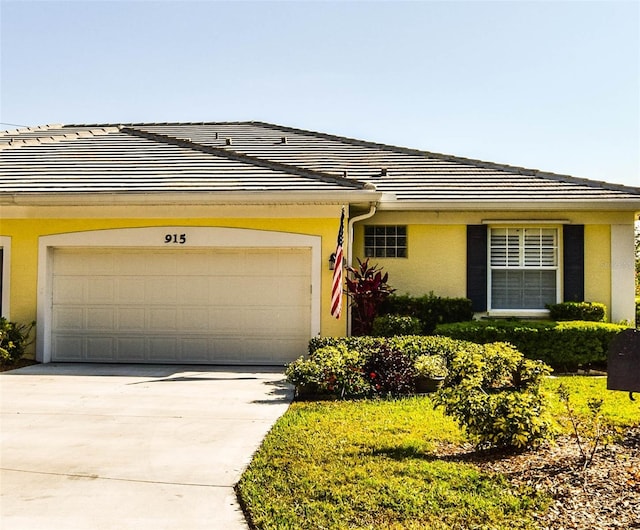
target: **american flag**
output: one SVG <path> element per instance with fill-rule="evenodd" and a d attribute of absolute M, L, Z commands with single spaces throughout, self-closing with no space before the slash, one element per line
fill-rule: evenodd
<path fill-rule="evenodd" d="M 335 262 L 333 276 L 331 295 L 331 315 L 337 319 L 341 317 L 342 305 L 343 271 L 343 228 L 345 213 L 343 206 L 342 210 L 335 254 Z"/>

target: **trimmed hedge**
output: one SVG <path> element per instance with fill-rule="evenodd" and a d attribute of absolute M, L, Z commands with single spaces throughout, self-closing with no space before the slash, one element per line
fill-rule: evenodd
<path fill-rule="evenodd" d="M 372 335 L 380 337 L 390 337 L 398 335 L 413 335 L 420 334 L 422 327 L 420 320 L 415 317 L 390 314 L 378 317 L 373 320 Z"/>
<path fill-rule="evenodd" d="M 568 322 L 487 320 L 441 325 L 436 330 L 437 335 L 484 344 L 494 342 L 509 342 L 518 348 L 527 358 L 541 360 L 557 370 L 574 371 L 579 367 L 595 363 L 599 365 L 607 363 L 609 343 L 616 335 L 627 328 L 627 326 L 595 322 L 573 321 Z"/>
<path fill-rule="evenodd" d="M 349 350 L 354 350 L 362 352 L 369 352 L 380 349 L 386 346 L 402 352 L 413 360 L 422 355 L 439 355 L 443 357 L 449 362 L 458 352 L 477 346 L 468 342 L 441 336 L 414 336 L 374 337 L 369 336 L 349 337 L 315 337 L 310 340 L 308 350 L 309 356 L 313 358 L 316 351 L 326 347 L 343 347 Z"/>
<path fill-rule="evenodd" d="M 466 298 L 449 298 L 436 296 L 431 293 L 420 297 L 414 297 L 407 295 L 393 295 L 386 299 L 382 304 L 379 311 L 379 315 L 398 315 L 415 317 L 419 319 L 422 325 L 422 333 L 426 335 L 432 334 L 438 324 L 461 322 L 473 319 L 472 301 Z"/>
<path fill-rule="evenodd" d="M 550 312 L 550 319 L 556 321 L 583 321 L 604 322 L 606 314 L 606 305 L 595 302 L 564 302 L 557 304 L 552 304 L 546 305 Z"/>

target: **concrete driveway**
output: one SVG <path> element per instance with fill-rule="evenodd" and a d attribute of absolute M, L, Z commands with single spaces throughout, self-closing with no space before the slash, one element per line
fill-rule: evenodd
<path fill-rule="evenodd" d="M 293 391 L 284 381 L 282 369 L 139 365 L 51 364 L 33 366 L 0 374 L 1 414 L 0 528 L 13 530 L 188 529 L 247 529 L 247 525 L 232 490 L 273 422 L 287 410 Z"/>

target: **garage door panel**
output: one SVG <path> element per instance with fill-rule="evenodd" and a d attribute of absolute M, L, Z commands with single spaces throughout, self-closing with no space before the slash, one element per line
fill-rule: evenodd
<path fill-rule="evenodd" d="M 54 309 L 52 317 L 52 323 L 54 328 L 58 330 L 75 330 L 84 328 L 84 309 L 81 307 L 64 307 Z"/>
<path fill-rule="evenodd" d="M 178 352 L 178 343 L 177 338 L 164 336 L 164 337 L 149 338 L 148 343 L 149 349 L 148 358 L 161 362 L 174 362 L 179 361 Z"/>
<path fill-rule="evenodd" d="M 210 309 L 209 314 L 209 323 L 210 329 L 215 330 L 218 335 L 231 332 L 240 333 L 243 328 L 244 330 L 244 308 L 236 308 L 232 307 L 224 308 L 219 308 L 215 307 Z"/>
<path fill-rule="evenodd" d="M 305 352 L 311 329 L 310 249 L 269 249 L 146 250 L 142 249 L 58 249 L 54 251 L 52 293 L 52 359 L 62 361 L 255 363 L 259 362 L 280 363 L 292 360 Z"/>
<path fill-rule="evenodd" d="M 245 265 L 245 257 L 241 255 L 239 256 L 237 251 L 221 249 L 216 251 L 215 254 L 210 255 L 207 259 L 208 271 L 208 275 L 214 277 L 224 277 L 233 274 L 242 276 Z"/>
<path fill-rule="evenodd" d="M 178 329 L 177 314 L 177 309 L 173 308 L 152 308 L 149 312 L 149 325 L 148 330 L 151 332 L 161 332 L 177 330 Z"/>
<path fill-rule="evenodd" d="M 186 276 L 199 276 L 208 277 L 210 265 L 208 256 L 203 258 L 203 255 L 193 254 L 185 254 L 180 261 L 179 268 L 181 275 Z"/>
<path fill-rule="evenodd" d="M 114 268 L 114 274 L 121 276 L 130 276 L 135 277 L 139 275 L 146 275 L 153 274 L 153 269 L 150 265 L 148 256 L 133 252 L 123 252 L 120 253 L 120 257 L 116 261 Z"/>
<path fill-rule="evenodd" d="M 286 260 L 281 260 L 279 272 L 282 273 L 287 273 L 287 269 L 290 274 L 301 276 L 305 276 L 304 272 L 310 265 L 310 254 L 307 252 L 301 252 L 294 252 L 288 255 Z"/>
<path fill-rule="evenodd" d="M 145 301 L 147 304 L 162 305 L 174 305 L 177 301 L 177 280 L 173 277 L 155 277 L 151 278 L 148 278 L 145 283 Z"/>
<path fill-rule="evenodd" d="M 122 336 L 116 338 L 116 345 L 115 360 L 122 362 L 144 362 L 146 359 L 146 341 L 145 337 L 135 336 Z"/>
<path fill-rule="evenodd" d="M 53 296 L 52 298 L 53 304 L 81 304 L 85 302 L 87 289 L 86 287 L 88 280 L 82 276 L 77 278 L 64 276 L 54 278 L 53 285 Z"/>
<path fill-rule="evenodd" d="M 116 262 L 111 252 L 98 252 L 85 258 L 84 265 L 86 273 L 94 275 L 113 275 L 115 271 Z"/>
<path fill-rule="evenodd" d="M 119 277 L 117 284 L 117 299 L 118 303 L 127 305 L 130 304 L 145 304 L 145 279 L 137 277 Z"/>
<path fill-rule="evenodd" d="M 133 331 L 135 330 L 142 331 L 146 330 L 146 311 L 145 307 L 119 307 L 118 312 L 118 331 Z"/>
<path fill-rule="evenodd" d="M 279 261 L 279 256 L 276 254 L 258 250 L 247 252 L 243 272 L 247 276 L 262 276 L 266 275 L 271 276 L 275 276 L 280 272 Z"/>
<path fill-rule="evenodd" d="M 210 279 L 205 276 L 190 276 L 178 278 L 176 283 L 177 291 L 177 303 L 183 305 L 208 304 L 210 299 Z"/>
<path fill-rule="evenodd" d="M 178 323 L 179 329 L 186 331 L 201 332 L 206 332 L 209 328 L 209 311 L 207 308 L 197 307 L 191 308 L 180 308 L 178 316 Z"/>
<path fill-rule="evenodd" d="M 108 362 L 112 360 L 115 349 L 115 341 L 114 337 L 106 336 L 87 337 L 85 347 L 87 354 L 86 360 L 97 362 Z"/>
<path fill-rule="evenodd" d="M 151 274 L 159 276 L 174 276 L 178 271 L 178 265 L 177 261 L 180 256 L 176 253 L 159 252 L 145 256 L 145 270 L 146 274 Z"/>
<path fill-rule="evenodd" d="M 182 349 L 180 358 L 184 362 L 192 363 L 199 362 L 206 363 L 210 361 L 209 349 L 209 339 L 206 337 L 185 337 L 179 342 Z"/>
<path fill-rule="evenodd" d="M 94 277 L 88 281 L 87 286 L 88 287 L 87 292 L 88 299 L 95 303 L 113 303 L 115 300 L 115 283 L 113 278 L 96 278 Z"/>
<path fill-rule="evenodd" d="M 250 296 L 252 292 L 241 277 L 228 276 L 223 280 L 217 280 L 214 284 L 210 286 L 209 295 L 210 301 L 216 306 L 228 307 L 231 306 L 245 306 L 247 300 Z"/>
<path fill-rule="evenodd" d="M 279 333 L 284 333 L 297 335 L 300 331 L 299 323 L 301 319 L 299 314 L 304 310 L 303 306 L 298 308 L 280 308 L 277 310 L 272 312 L 272 319 L 276 322 Z M 306 325 L 310 325 L 310 318 L 304 318 L 303 321 Z"/>
<path fill-rule="evenodd" d="M 53 360 L 73 362 L 85 360 L 84 357 L 85 347 L 83 338 L 73 335 L 66 335 L 61 333 L 54 335 L 52 347 L 54 351 L 58 352 L 57 357 Z"/>
<path fill-rule="evenodd" d="M 114 307 L 91 307 L 86 310 L 86 329 L 91 330 L 111 330 L 115 328 L 116 318 L 116 312 Z"/>

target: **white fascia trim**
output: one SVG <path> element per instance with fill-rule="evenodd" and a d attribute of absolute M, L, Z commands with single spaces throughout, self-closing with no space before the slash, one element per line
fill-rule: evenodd
<path fill-rule="evenodd" d="M 191 248 L 211 249 L 216 248 L 308 248 L 311 252 L 311 313 L 310 338 L 319 335 L 321 316 L 321 292 L 322 238 L 318 236 L 262 230 L 213 227 L 166 226 L 156 227 L 113 229 L 76 232 L 39 237 L 37 311 L 37 330 L 36 357 L 38 361 L 46 363 L 51 361 L 53 273 L 53 249 L 62 247 L 91 248 L 121 248 L 168 249 L 177 250 Z M 165 244 L 165 237 L 175 235 L 179 236 Z M 180 243 L 180 235 L 184 235 L 184 243 Z"/>
<path fill-rule="evenodd" d="M 275 192 L 263 191 L 232 193 L 204 192 L 169 193 L 161 192 L 137 193 L 58 193 L 54 194 L 46 193 L 28 193 L 5 195 L 0 195 L 0 204 L 31 205 L 76 205 L 153 204 L 284 204 L 302 203 L 306 204 L 329 203 L 343 203 L 370 202 L 379 200 L 382 194 L 378 192 L 365 190 L 354 190 L 352 191 L 320 192 Z"/>
<path fill-rule="evenodd" d="M 606 200 L 585 202 L 576 200 L 541 201 L 521 199 L 521 200 L 506 199 L 502 201 L 436 201 L 432 200 L 418 201 L 388 201 L 380 202 L 377 210 L 392 211 L 418 211 L 422 210 L 433 211 L 469 211 L 492 210 L 517 211 L 590 211 L 623 211 L 640 212 L 640 200 Z"/>
<path fill-rule="evenodd" d="M 2 269 L 1 271 L 2 277 L 2 299 L 1 303 L 2 307 L 2 313 L 0 316 L 4 317 L 8 320 L 10 320 L 10 311 L 11 265 L 11 242 L 12 238 L 9 236 L 0 236 L 0 246 L 3 251 L 3 257 L 1 265 Z"/>

